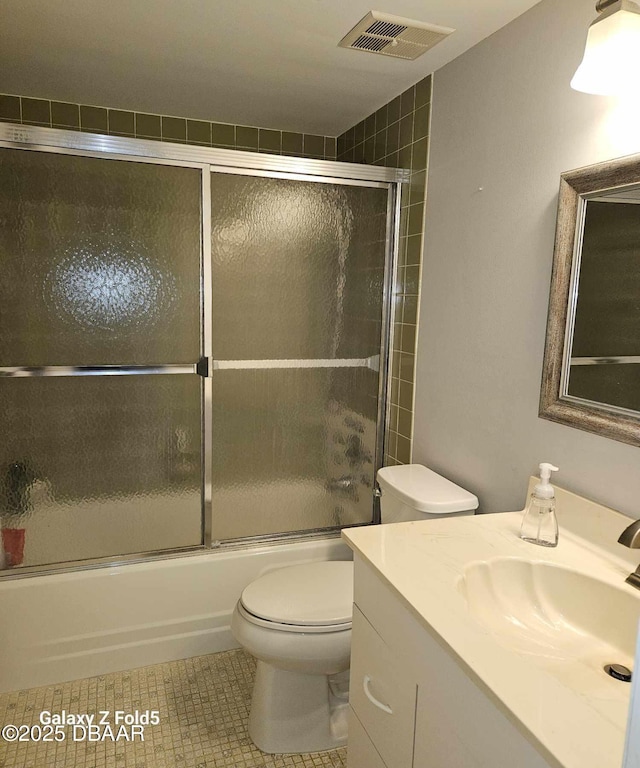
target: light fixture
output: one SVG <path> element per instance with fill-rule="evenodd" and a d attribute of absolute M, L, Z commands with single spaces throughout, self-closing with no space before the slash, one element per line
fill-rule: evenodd
<path fill-rule="evenodd" d="M 576 90 L 599 95 L 618 95 L 631 92 L 640 93 L 640 7 L 631 0 L 599 0 L 595 7 L 599 14 L 589 27 L 584 57 L 571 82 L 571 87 Z"/>

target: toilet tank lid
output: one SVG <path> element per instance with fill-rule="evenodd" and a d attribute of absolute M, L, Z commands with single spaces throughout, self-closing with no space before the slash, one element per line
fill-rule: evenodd
<path fill-rule="evenodd" d="M 423 465 L 411 464 L 383 467 L 377 472 L 377 481 L 383 493 L 388 493 L 398 498 L 404 503 L 421 512 L 439 514 L 476 510 L 479 504 L 477 497 Z"/>

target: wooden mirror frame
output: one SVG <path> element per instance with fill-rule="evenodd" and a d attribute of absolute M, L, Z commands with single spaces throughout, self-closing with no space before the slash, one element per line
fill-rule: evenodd
<path fill-rule="evenodd" d="M 575 300 L 577 272 L 581 253 L 583 227 L 587 194 L 590 198 L 596 193 L 601 193 L 628 186 L 640 186 L 640 154 L 595 164 L 561 174 L 553 263 L 539 411 L 539 417 L 631 444 L 640 446 L 640 412 L 635 412 L 613 406 L 601 405 L 562 394 L 560 389 L 566 354 L 570 348 L 566 338 L 570 304 Z"/>

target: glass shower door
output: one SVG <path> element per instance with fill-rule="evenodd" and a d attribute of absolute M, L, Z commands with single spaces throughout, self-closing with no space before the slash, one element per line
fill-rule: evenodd
<path fill-rule="evenodd" d="M 201 353 L 201 168 L 5 148 L 0 149 L 0 392 L 0 515 L 5 567 L 39 566 L 198 546 L 203 544 L 201 486 L 201 380 L 193 368 Z"/>
<path fill-rule="evenodd" d="M 381 346 L 387 240 L 388 185 L 305 180 L 216 172 L 211 175 L 213 392 L 212 409 L 212 535 L 219 541 L 332 528 L 371 522 L 377 452 Z"/>

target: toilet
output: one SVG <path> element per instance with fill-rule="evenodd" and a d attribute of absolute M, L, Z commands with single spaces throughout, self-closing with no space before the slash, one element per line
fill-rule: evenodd
<path fill-rule="evenodd" d="M 250 737 L 259 749 L 272 754 L 318 752 L 345 745 L 347 736 L 348 675 L 350 656 L 353 591 L 353 563 L 349 561 L 321 561 L 284 567 L 264 574 L 244 589 L 233 613 L 231 628 L 236 641 L 258 660 L 248 727 Z M 475 496 L 422 465 L 400 465 L 380 469 L 376 475 L 381 494 L 381 523 L 403 522 L 473 514 L 479 505 Z"/>

